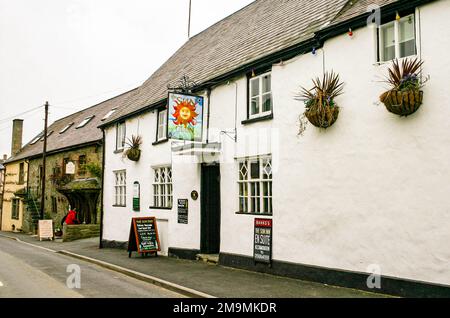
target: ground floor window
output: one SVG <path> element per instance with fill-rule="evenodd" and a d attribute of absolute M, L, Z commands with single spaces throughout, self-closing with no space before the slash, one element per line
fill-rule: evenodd
<path fill-rule="evenodd" d="M 12 199 L 12 209 L 11 218 L 15 220 L 19 220 L 19 215 L 20 203 L 20 199 Z"/>
<path fill-rule="evenodd" d="M 115 206 L 124 207 L 126 206 L 126 171 L 116 171 L 115 173 L 114 171 L 115 177 Z"/>
<path fill-rule="evenodd" d="M 153 168 L 154 179 L 153 186 L 153 206 L 157 208 L 172 208 L 173 202 L 173 196 L 172 173 L 172 167 L 159 167 L 157 168 Z"/>
<path fill-rule="evenodd" d="M 271 157 L 260 157 L 258 158 L 239 160 L 239 177 L 238 181 L 239 189 L 239 212 L 242 213 L 272 215 L 273 213 L 272 196 L 272 161 Z"/>

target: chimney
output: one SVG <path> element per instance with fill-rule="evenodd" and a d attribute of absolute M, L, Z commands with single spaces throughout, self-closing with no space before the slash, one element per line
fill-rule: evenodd
<path fill-rule="evenodd" d="M 12 140 L 11 151 L 11 155 L 14 156 L 18 154 L 19 153 L 22 146 L 23 123 L 23 119 L 16 119 L 14 120 L 13 121 Z"/>

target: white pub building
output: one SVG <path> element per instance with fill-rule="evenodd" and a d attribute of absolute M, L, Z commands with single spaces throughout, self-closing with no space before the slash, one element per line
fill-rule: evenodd
<path fill-rule="evenodd" d="M 450 295 L 450 80 L 450 36 L 450 0 L 435 1 L 258 0 L 190 39 L 122 105 L 103 123 L 105 152 L 102 229 L 102 245 L 124 247 L 129 239 L 131 219 L 138 217 L 156 217 L 162 255 L 196 260 L 198 254 L 219 255 L 219 264 L 325 283 L 369 290 L 367 280 L 370 275 L 381 274 L 381 288 L 373 290 L 407 296 Z M 420 60 L 424 63 L 416 73 L 403 76 L 420 76 L 421 107 L 403 116 L 390 112 L 380 100 L 380 95 L 390 87 L 384 80 L 396 59 L 403 61 Z M 312 88 L 314 79 L 332 71 L 339 76 L 344 91 L 331 102 L 340 107 L 337 120 L 324 130 L 309 123 L 305 128 L 305 103 L 298 98 L 301 87 Z M 140 158 L 127 158 L 132 137 L 141 137 Z"/>

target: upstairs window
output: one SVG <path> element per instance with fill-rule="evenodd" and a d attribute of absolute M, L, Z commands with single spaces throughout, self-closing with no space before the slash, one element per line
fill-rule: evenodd
<path fill-rule="evenodd" d="M 264 74 L 250 78 L 249 81 L 249 115 L 250 119 L 261 117 L 272 114 L 272 102 L 271 79 L 271 72 L 269 72 Z"/>
<path fill-rule="evenodd" d="M 30 143 L 30 145 L 34 145 L 36 143 L 42 138 L 43 134 L 42 132 L 41 134 L 35 137 Z"/>
<path fill-rule="evenodd" d="M 78 175 L 81 176 L 85 176 L 86 174 L 86 165 L 87 161 L 86 159 L 86 155 L 80 155 L 78 161 Z"/>
<path fill-rule="evenodd" d="M 385 24 L 380 27 L 378 32 L 379 44 L 379 62 L 386 62 L 398 58 L 398 59 L 417 54 L 415 24 L 415 16 L 413 14 L 386 24 Z"/>
<path fill-rule="evenodd" d="M 71 123 L 69 124 L 62 129 L 59 133 L 59 134 L 63 134 L 64 133 L 73 126 L 74 123 Z"/>
<path fill-rule="evenodd" d="M 126 138 L 126 127 L 125 122 L 121 122 L 116 125 L 116 150 L 120 151 L 124 149 L 125 148 Z"/>
<path fill-rule="evenodd" d="M 85 127 L 95 116 L 89 116 L 91 117 L 87 117 L 75 128 L 77 129 Z"/>
<path fill-rule="evenodd" d="M 102 121 L 104 121 L 113 115 L 117 110 L 117 108 L 115 108 L 113 109 L 106 114 L 102 119 Z"/>
<path fill-rule="evenodd" d="M 160 110 L 158 113 L 158 117 L 157 130 L 158 128 L 157 135 L 157 141 L 162 141 L 167 139 L 167 111 L 165 108 L 164 110 Z"/>
<path fill-rule="evenodd" d="M 19 168 L 19 185 L 23 185 L 25 182 L 25 170 L 24 163 L 20 163 Z"/>

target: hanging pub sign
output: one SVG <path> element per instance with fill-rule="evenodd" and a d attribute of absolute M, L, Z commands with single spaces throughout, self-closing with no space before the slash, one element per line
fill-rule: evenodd
<path fill-rule="evenodd" d="M 189 95 L 185 94 L 170 93 L 168 99 L 168 135 L 169 139 L 188 141 L 194 141 L 201 142 L 202 140 L 203 126 L 203 120 L 204 98 L 200 96 Z"/>
<path fill-rule="evenodd" d="M 140 186 L 139 182 L 135 182 L 133 186 L 133 211 L 138 212 L 140 211 Z"/>
<path fill-rule="evenodd" d="M 157 222 L 155 217 L 147 217 L 145 218 L 133 218 L 132 220 L 129 239 L 128 246 L 129 257 L 131 258 L 132 252 L 137 252 L 143 256 L 150 254 L 154 254 L 156 257 L 158 251 L 161 251 L 159 237 L 157 227 Z"/>
<path fill-rule="evenodd" d="M 272 260 L 272 235 L 273 223 L 271 219 L 255 219 L 254 244 L 254 259 L 255 263 L 257 262 L 271 264 Z"/>
<path fill-rule="evenodd" d="M 188 200 L 186 199 L 179 199 L 178 202 L 178 223 L 181 224 L 188 224 Z"/>

